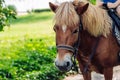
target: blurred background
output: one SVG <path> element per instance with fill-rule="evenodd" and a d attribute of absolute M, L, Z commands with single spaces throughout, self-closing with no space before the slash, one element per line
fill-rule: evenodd
<path fill-rule="evenodd" d="M 52 20 L 54 16 L 54 13 L 50 11 L 49 7 L 48 2 L 51 2 L 59 4 L 64 1 L 67 1 L 65 0 L 0 0 L 0 80 L 63 80 L 63 79 L 66 74 L 62 72 L 58 71 L 54 65 L 54 61 L 56 54 L 55 41 L 55 37 L 53 29 L 54 22 Z M 66 0 L 68 1 L 70 0 Z"/>

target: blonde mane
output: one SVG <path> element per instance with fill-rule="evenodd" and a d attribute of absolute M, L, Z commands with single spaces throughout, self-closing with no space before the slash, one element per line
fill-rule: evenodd
<path fill-rule="evenodd" d="M 56 11 L 55 19 L 54 19 L 56 24 L 60 26 L 64 25 L 69 26 L 75 26 L 79 24 L 79 15 L 77 15 L 77 14 L 72 3 L 70 2 L 65 2 L 61 4 Z"/>
<path fill-rule="evenodd" d="M 80 18 L 81 18 L 83 26 L 83 29 L 86 30 L 92 35 L 96 37 L 100 35 L 102 35 L 106 37 L 108 36 L 106 35 L 109 35 L 111 29 L 112 23 L 112 22 L 106 11 L 102 9 L 101 8 L 96 6 L 89 3 L 89 6 L 86 12 L 82 14 Z M 73 26 L 73 27 L 78 25 L 80 21 L 79 18 L 79 16 L 75 10 L 75 8 L 72 3 L 73 2 L 65 2 L 63 3 L 57 8 L 55 17 L 54 21 L 55 20 L 56 25 L 62 26 L 63 25 L 69 26 Z M 80 6 L 86 3 L 87 2 L 79 2 L 79 5 L 77 6 Z"/>
<path fill-rule="evenodd" d="M 93 5 L 89 3 L 89 6 L 87 10 L 82 16 L 81 19 L 82 17 L 82 21 L 84 29 L 86 30 L 91 34 L 96 37 L 100 35 L 104 35 L 103 36 L 107 37 L 107 35 L 109 35 L 111 29 L 112 23 L 111 19 L 108 15 L 106 11 L 97 6 Z"/>

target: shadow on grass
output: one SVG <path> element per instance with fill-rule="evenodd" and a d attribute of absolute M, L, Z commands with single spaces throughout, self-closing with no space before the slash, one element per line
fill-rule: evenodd
<path fill-rule="evenodd" d="M 47 12 L 33 13 L 27 14 L 29 15 L 18 16 L 17 19 L 13 20 L 12 18 L 11 23 L 13 24 L 26 23 L 28 23 L 35 22 L 48 20 L 52 18 L 52 15 L 50 11 L 47 11 Z"/>

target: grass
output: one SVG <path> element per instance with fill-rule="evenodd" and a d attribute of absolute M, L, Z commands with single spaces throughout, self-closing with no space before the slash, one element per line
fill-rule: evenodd
<path fill-rule="evenodd" d="M 42 22 L 46 20 L 50 20 L 52 17 L 53 13 L 51 12 L 42 12 L 40 13 L 30 13 L 30 14 L 26 16 L 26 15 L 20 17 L 20 19 L 18 16 L 18 19 L 13 21 L 12 20 L 12 24 L 13 24 L 26 23 L 24 24 L 34 22 L 38 22 L 42 21 Z"/>
<path fill-rule="evenodd" d="M 18 16 L 17 20 L 13 20 L 12 23 L 11 27 L 10 28 L 8 27 L 5 28 L 3 32 L 0 32 L 0 45 L 1 43 L 0 47 L 2 47 L 7 48 L 4 50 L 8 50 L 8 53 L 10 49 L 8 48 L 11 46 L 15 43 L 20 40 L 21 41 L 23 41 L 29 38 L 38 38 L 49 37 L 47 36 L 52 37 L 54 37 L 54 33 L 52 29 L 52 19 L 53 13 L 51 12 L 43 12 L 41 13 L 34 13 L 23 16 Z M 22 45 L 21 42 L 20 45 Z M 0 54 L 1 52 L 1 51 L 0 49 Z M 7 54 L 6 52 L 5 55 Z M 3 52 L 4 49 L 2 51 Z M 2 56 L 3 54 L 2 52 Z M 5 57 L 7 57 L 6 55 Z"/>
<path fill-rule="evenodd" d="M 6 27 L 3 32 L 0 32 L 0 80 L 51 80 L 51 78 L 54 80 L 59 80 L 60 75 L 64 75 L 59 72 L 58 72 L 53 64 L 54 59 L 56 50 L 55 49 L 55 44 L 53 28 L 53 23 L 52 19 L 53 17 L 53 13 L 51 12 L 42 12 L 40 13 L 33 13 L 23 16 L 18 16 L 17 20 L 12 20 L 11 25 L 11 27 Z"/>
<path fill-rule="evenodd" d="M 7 37 L 11 37 L 14 36 L 12 37 L 22 36 L 26 36 L 24 35 L 31 36 L 35 36 L 33 37 L 38 36 L 45 35 L 53 33 L 52 26 L 53 25 L 52 18 L 53 13 L 51 12 L 49 12 L 45 13 L 47 12 L 43 12 L 41 13 L 33 13 L 26 16 L 21 16 L 16 19 L 18 20 L 14 20 L 11 22 L 12 24 L 10 28 L 6 27 L 4 31 L 5 32 L 0 32 L 0 35 L 1 39 L 2 39 L 7 36 Z"/>

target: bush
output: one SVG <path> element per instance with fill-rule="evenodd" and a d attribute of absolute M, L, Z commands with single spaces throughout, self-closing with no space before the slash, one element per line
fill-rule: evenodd
<path fill-rule="evenodd" d="M 30 72 L 25 73 L 25 74 L 19 77 L 16 77 L 20 79 L 21 78 L 23 80 L 23 79 L 27 80 L 25 79 L 30 80 L 61 80 L 63 77 L 65 73 L 63 72 L 58 71 L 53 64 L 49 64 L 45 65 L 41 65 L 41 69 L 38 71 L 34 71 L 34 70 Z"/>
<path fill-rule="evenodd" d="M 51 45 L 53 44 L 49 42 L 54 41 L 52 40 L 45 38 L 43 38 L 39 39 L 26 39 L 23 41 L 18 40 L 15 44 L 12 44 L 11 49 L 13 48 L 14 49 L 10 54 L 14 53 L 16 54 L 13 56 L 17 55 L 17 57 L 18 58 L 13 58 L 7 61 L 3 60 L 3 63 L 2 60 L 0 60 L 1 62 L 0 66 L 3 65 L 7 67 L 1 67 L 0 70 L 0 79 L 2 80 L 6 79 L 11 80 L 9 79 L 14 80 L 60 80 L 65 74 L 62 72 L 58 71 L 53 63 L 54 63 L 54 61 L 56 50 L 55 46 Z M 23 43 L 22 47 L 21 45 L 20 47 L 21 43 Z M 47 42 L 49 43 L 46 43 Z"/>
<path fill-rule="evenodd" d="M 16 13 L 12 10 L 11 10 L 7 7 L 3 7 L 4 1 L 5 0 L 0 0 L 0 31 L 3 31 L 3 28 L 6 26 L 10 26 L 10 22 L 11 18 L 16 18 L 15 15 L 16 17 Z"/>
<path fill-rule="evenodd" d="M 14 5 L 8 5 L 8 7 L 7 5 L 8 9 L 14 11 L 16 13 L 17 13 L 17 9 L 16 8 Z"/>
<path fill-rule="evenodd" d="M 7 79 L 5 78 L 11 79 L 14 77 L 12 75 L 8 70 L 4 69 L 0 69 L 0 80 L 4 78 Z"/>

